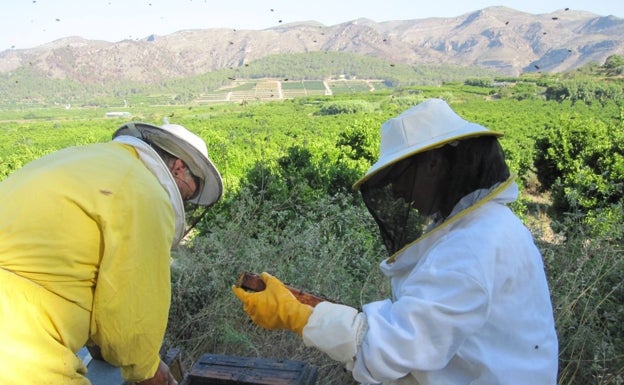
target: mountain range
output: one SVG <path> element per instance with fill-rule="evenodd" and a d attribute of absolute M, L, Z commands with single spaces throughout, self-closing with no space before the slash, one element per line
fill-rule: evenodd
<path fill-rule="evenodd" d="M 151 35 L 141 39 L 110 42 L 72 37 L 63 38 L 31 49 L 11 49 L 0 52 L 0 73 L 8 73 L 25 68 L 52 78 L 69 79 L 87 83 L 130 80 L 146 83 L 191 76 L 226 68 L 236 68 L 269 55 L 322 51 L 329 52 L 345 52 L 383 59 L 388 62 L 410 65 L 443 65 L 488 68 L 512 76 L 528 72 L 565 72 L 590 63 L 603 64 L 606 58 L 615 54 L 624 56 L 624 19 L 613 16 L 599 16 L 589 12 L 563 9 L 546 14 L 529 14 L 499 5 L 448 18 L 431 18 L 377 22 L 367 19 L 358 19 L 328 27 L 312 20 L 280 25 L 261 30 L 208 29 L 184 30 L 167 35 Z"/>

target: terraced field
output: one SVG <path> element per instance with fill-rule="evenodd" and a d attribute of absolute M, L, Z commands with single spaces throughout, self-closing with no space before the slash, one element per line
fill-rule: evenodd
<path fill-rule="evenodd" d="M 256 81 L 237 81 L 228 86 L 212 92 L 201 94 L 195 101 L 199 104 L 205 104 L 217 102 L 238 102 L 258 100 L 266 101 L 269 100 L 279 100 L 316 95 L 329 95 L 351 93 L 359 93 L 365 91 L 373 91 L 377 89 L 386 88 L 382 82 L 378 80 L 347 80 L 343 79 L 337 80 L 301 80 L 294 81 L 270 79 L 265 79 Z"/>

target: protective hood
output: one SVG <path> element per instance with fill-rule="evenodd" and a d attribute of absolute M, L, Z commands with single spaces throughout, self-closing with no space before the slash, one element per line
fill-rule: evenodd
<path fill-rule="evenodd" d="M 466 121 L 455 113 L 443 99 L 429 99 L 403 112 L 398 116 L 387 121 L 381 126 L 381 133 L 380 156 L 378 160 L 366 173 L 362 178 L 355 182 L 352 189 L 359 190 L 362 184 L 380 171 L 410 156 L 436 148 L 457 140 L 480 136 L 489 135 L 500 137 L 502 133 L 492 131 L 478 124 Z"/>
<path fill-rule="evenodd" d="M 221 176 L 217 169 L 208 156 L 207 147 L 203 139 L 179 125 L 166 123 L 162 127 L 140 122 L 131 122 L 123 125 L 113 134 L 113 138 L 122 135 L 133 136 L 158 147 L 185 162 L 192 174 L 199 178 L 198 194 L 187 202 L 205 206 L 212 206 L 222 197 L 223 187 Z"/>

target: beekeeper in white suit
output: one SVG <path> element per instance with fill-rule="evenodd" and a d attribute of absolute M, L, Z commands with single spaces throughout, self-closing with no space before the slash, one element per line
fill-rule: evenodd
<path fill-rule="evenodd" d="M 462 119 L 441 99 L 430 99 L 385 122 L 381 129 L 380 158 L 353 187 L 360 190 L 365 203 L 379 226 L 389 257 L 381 263 L 381 269 L 391 280 L 393 298 L 365 304 L 361 312 L 348 306 L 324 302 L 313 308 L 298 302 L 277 277 L 262 273 L 267 289 L 254 294 L 234 286 L 234 293 L 242 301 L 244 309 L 255 323 L 267 329 L 290 329 L 301 335 L 305 344 L 322 350 L 335 360 L 343 362 L 357 382 L 369 384 L 556 384 L 558 361 L 558 345 L 548 287 L 541 256 L 529 231 L 506 205 L 518 198 L 518 188 L 505 163 L 503 152 L 497 139 L 501 134 Z"/>

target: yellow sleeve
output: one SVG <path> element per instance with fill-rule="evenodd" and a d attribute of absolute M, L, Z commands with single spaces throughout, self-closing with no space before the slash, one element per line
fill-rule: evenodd
<path fill-rule="evenodd" d="M 165 333 L 170 303 L 170 252 L 174 231 L 174 214 L 166 193 L 151 173 L 140 164 L 136 170 L 128 170 L 126 181 L 120 186 L 120 192 L 104 198 L 98 211 L 103 217 L 98 220 L 101 226 L 103 251 L 95 289 L 91 325 L 91 338 L 101 348 L 103 357 L 110 363 L 121 367 L 123 379 L 130 382 L 138 382 L 153 376 L 159 364 L 159 352 Z"/>

